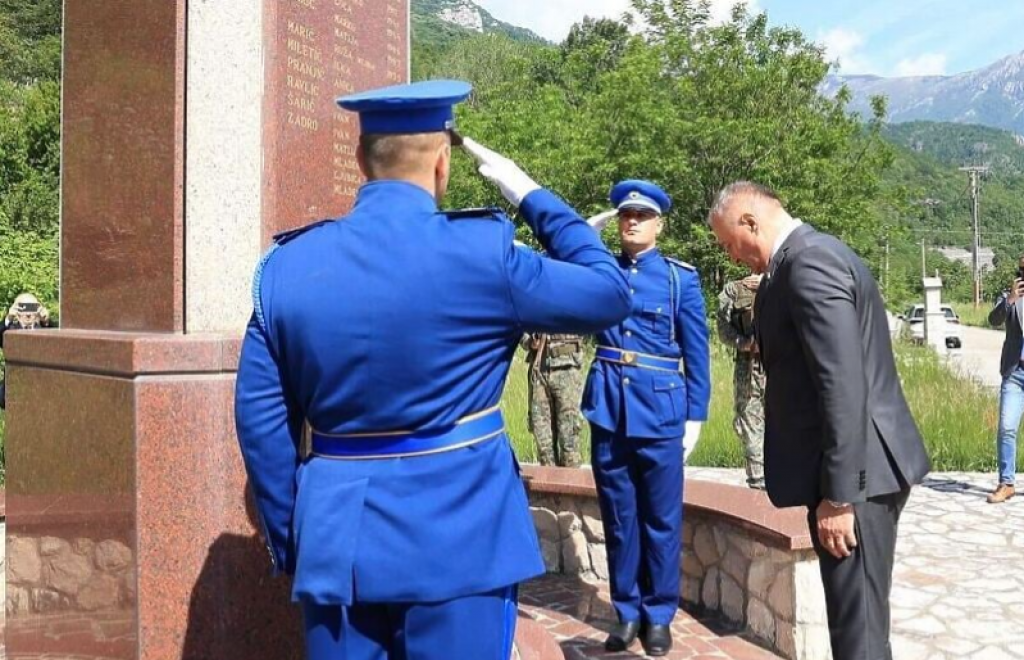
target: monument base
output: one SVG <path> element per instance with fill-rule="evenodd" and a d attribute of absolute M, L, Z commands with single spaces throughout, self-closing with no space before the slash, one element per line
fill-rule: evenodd
<path fill-rule="evenodd" d="M 9 334 L 5 339 L 8 360 L 7 471 L 7 656 L 46 654 L 133 660 L 298 659 L 303 656 L 298 610 L 290 604 L 288 580 L 270 578 L 267 552 L 256 531 L 234 430 L 233 393 L 239 350 L 238 337 L 59 330 Z"/>

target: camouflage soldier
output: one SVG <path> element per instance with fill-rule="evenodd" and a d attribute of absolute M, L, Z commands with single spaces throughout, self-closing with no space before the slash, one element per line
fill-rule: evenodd
<path fill-rule="evenodd" d="M 535 334 L 524 338 L 524 346 L 528 349 L 529 379 L 529 427 L 536 441 L 539 461 L 543 465 L 557 465 L 565 467 L 577 467 L 580 463 L 579 447 L 580 417 L 579 408 L 583 383 L 582 374 L 583 361 L 582 338 L 576 335 L 556 334 L 551 335 Z"/>
<path fill-rule="evenodd" d="M 744 445 L 746 463 L 747 483 L 751 488 L 764 489 L 763 445 L 764 433 L 764 400 L 765 374 L 758 355 L 754 339 L 753 318 L 754 299 L 761 277 L 753 274 L 745 279 L 728 282 L 719 296 L 719 303 L 717 315 L 717 327 L 722 342 L 736 349 L 734 373 L 734 428 Z"/>
<path fill-rule="evenodd" d="M 27 330 L 49 325 L 49 312 L 46 307 L 42 305 L 34 295 L 27 293 L 23 293 L 16 297 L 14 301 L 0 326 L 0 350 L 3 346 L 3 335 L 8 330 Z M 5 377 L 0 374 L 0 409 L 4 409 L 6 404 L 5 397 Z"/>

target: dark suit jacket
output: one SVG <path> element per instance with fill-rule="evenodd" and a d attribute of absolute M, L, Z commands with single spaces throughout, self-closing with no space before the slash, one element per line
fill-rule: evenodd
<path fill-rule="evenodd" d="M 1024 298 L 1019 298 L 1014 305 L 1007 304 L 1007 292 L 1004 291 L 998 298 L 995 306 L 990 313 L 988 319 L 991 326 L 997 326 L 1005 324 L 1005 337 L 1002 349 L 1000 365 L 1000 373 L 1004 379 L 1017 368 L 1021 360 L 1022 345 L 1024 347 L 1024 330 L 1022 324 L 1024 317 Z"/>
<path fill-rule="evenodd" d="M 803 225 L 790 235 L 774 257 L 756 298 L 755 325 L 767 379 L 765 399 L 766 428 L 764 445 L 766 481 L 769 498 L 777 506 L 815 505 L 824 498 L 853 504 L 880 495 L 897 492 L 919 483 L 930 469 L 922 438 L 908 408 L 895 366 L 884 305 L 874 279 L 860 258 L 840 240 Z"/>

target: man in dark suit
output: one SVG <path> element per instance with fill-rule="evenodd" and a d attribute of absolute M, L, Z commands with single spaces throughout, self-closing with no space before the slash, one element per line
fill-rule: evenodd
<path fill-rule="evenodd" d="M 1015 496 L 1015 478 L 1017 433 L 1024 410 L 1024 276 L 1024 255 L 1020 255 L 1018 273 L 1010 288 L 1001 294 L 989 315 L 989 323 L 994 326 L 1004 325 L 1006 333 L 1002 350 L 1000 369 L 1002 380 L 1000 392 L 1000 409 L 997 442 L 999 481 L 996 490 L 986 499 L 990 503 L 1001 503 Z"/>
<path fill-rule="evenodd" d="M 739 181 L 721 190 L 709 215 L 710 226 L 729 256 L 764 275 L 754 310 L 756 333 L 766 374 L 765 476 L 768 496 L 777 507 L 805 506 L 823 580 L 834 660 L 891 660 L 889 599 L 898 521 L 912 485 L 920 483 L 930 468 L 923 442 L 906 402 L 895 367 L 883 301 L 870 271 L 856 254 L 837 238 L 819 232 L 788 215 L 774 192 L 757 184 Z"/>

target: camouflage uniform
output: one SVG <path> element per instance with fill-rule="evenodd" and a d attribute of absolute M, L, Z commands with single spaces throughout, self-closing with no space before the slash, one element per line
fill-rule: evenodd
<path fill-rule="evenodd" d="M 765 374 L 760 360 L 755 351 L 740 351 L 740 346 L 753 339 L 753 303 L 755 291 L 746 288 L 741 279 L 727 283 L 719 296 L 719 304 L 717 314 L 717 328 L 722 342 L 736 349 L 734 373 L 734 428 L 744 445 L 748 487 L 764 489 L 763 443 L 764 439 L 764 406 Z"/>
<path fill-rule="evenodd" d="M 582 338 L 575 335 L 534 335 L 523 340 L 528 349 L 529 379 L 529 427 L 536 441 L 539 461 L 543 465 L 557 465 L 567 467 L 577 467 L 580 463 L 579 445 L 580 423 L 579 408 L 583 382 L 582 373 L 583 361 Z"/>

